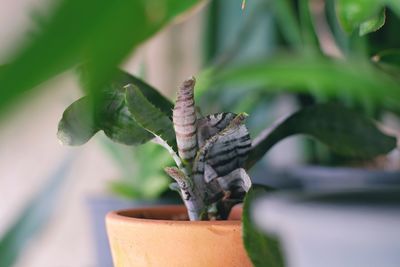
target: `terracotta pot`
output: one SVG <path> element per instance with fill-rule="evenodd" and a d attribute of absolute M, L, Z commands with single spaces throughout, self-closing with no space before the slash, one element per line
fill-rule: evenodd
<path fill-rule="evenodd" d="M 104 218 L 108 212 L 115 210 L 122 209 L 156 206 L 181 203 L 178 198 L 159 198 L 155 200 L 139 200 L 141 199 L 129 200 L 121 199 L 116 197 L 104 196 L 89 196 L 86 202 L 90 214 L 91 228 L 93 232 L 93 247 L 95 248 L 96 256 L 96 267 L 109 267 L 113 266 L 111 251 L 109 245 Z"/>
<path fill-rule="evenodd" d="M 232 213 L 228 221 L 187 221 L 186 210 L 184 206 L 175 206 L 163 206 L 110 212 L 106 218 L 107 230 L 112 254 L 115 267 L 147 266 L 174 267 L 206 267 L 237 266 L 244 267 L 252 265 L 242 244 L 241 232 L 241 209 L 236 208 Z"/>

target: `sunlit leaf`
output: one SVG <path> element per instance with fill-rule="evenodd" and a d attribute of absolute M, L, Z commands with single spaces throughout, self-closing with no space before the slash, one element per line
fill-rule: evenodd
<path fill-rule="evenodd" d="M 360 24 L 378 15 L 383 7 L 383 1 L 379 0 L 336 0 L 336 10 L 338 18 L 344 30 L 349 33 L 359 28 Z"/>
<path fill-rule="evenodd" d="M 385 23 L 386 16 L 385 13 L 385 9 L 381 9 L 383 10 L 377 15 L 361 23 L 359 29 L 359 34 L 360 36 L 376 31 L 382 27 Z"/>
<path fill-rule="evenodd" d="M 373 31 L 375 31 L 382 27 L 385 22 L 385 12 L 384 8 L 387 7 L 391 9 L 400 17 L 400 1 L 396 0 L 336 0 L 336 13 L 340 23 L 342 27 L 346 32 L 350 33 L 356 30 L 359 30 L 360 35 L 363 35 Z"/>

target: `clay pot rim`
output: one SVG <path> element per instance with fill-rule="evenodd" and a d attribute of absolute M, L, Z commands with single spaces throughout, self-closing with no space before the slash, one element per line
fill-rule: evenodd
<path fill-rule="evenodd" d="M 111 221 L 125 223 L 139 223 L 154 224 L 161 225 L 159 224 L 177 225 L 188 226 L 186 225 L 201 226 L 223 225 L 226 226 L 241 226 L 241 220 L 239 219 L 217 220 L 213 221 L 195 221 L 183 220 L 161 219 L 154 219 L 142 218 L 143 214 L 141 217 L 133 217 L 136 216 L 140 216 L 141 214 L 152 213 L 156 213 L 161 212 L 165 214 L 169 211 L 173 214 L 179 214 L 186 213 L 186 209 L 184 205 L 158 205 L 156 206 L 118 210 L 109 212 L 106 216 L 106 221 Z"/>

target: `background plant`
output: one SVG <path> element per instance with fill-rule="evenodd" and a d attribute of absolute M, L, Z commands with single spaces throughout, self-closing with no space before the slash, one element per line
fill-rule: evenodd
<path fill-rule="evenodd" d="M 116 196 L 131 200 L 140 199 L 157 199 L 163 194 L 167 194 L 168 187 L 171 181 L 162 168 L 172 164 L 172 159 L 169 157 L 168 152 L 158 145 L 150 143 L 145 146 L 141 146 L 133 148 L 120 145 L 118 145 L 108 140 L 102 140 L 106 150 L 108 151 L 111 158 L 117 165 L 122 172 L 120 177 L 116 180 L 110 181 L 108 188 L 111 193 Z"/>

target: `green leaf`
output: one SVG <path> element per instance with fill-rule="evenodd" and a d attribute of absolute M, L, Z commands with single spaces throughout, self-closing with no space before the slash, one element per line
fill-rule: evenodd
<path fill-rule="evenodd" d="M 146 98 L 136 86 L 130 84 L 124 88 L 126 88 L 126 102 L 131 113 L 137 123 L 142 127 L 153 134 L 156 137 L 154 141 L 166 149 L 174 160 L 180 169 L 184 169 L 185 168 L 181 160 L 176 152 L 177 151 L 177 147 L 173 125 L 172 121 L 162 112 L 149 102 Z"/>
<path fill-rule="evenodd" d="M 334 104 L 322 104 L 303 109 L 280 121 L 262 133 L 254 140 L 253 147 L 245 167 L 249 168 L 254 164 L 274 145 L 286 137 L 297 134 L 305 134 L 313 137 L 325 144 L 334 151 L 340 154 L 360 158 L 371 158 L 381 154 L 385 154 L 396 147 L 396 138 L 383 134 L 375 125 L 372 121 L 342 106 Z"/>
<path fill-rule="evenodd" d="M 272 189 L 260 186 L 253 185 L 253 187 L 248 192 L 244 201 L 243 214 L 242 220 L 243 226 L 243 237 L 244 245 L 249 256 L 252 262 L 255 267 L 262 267 L 266 266 L 271 267 L 283 267 L 284 265 L 283 257 L 280 249 L 278 241 L 271 237 L 266 235 L 261 231 L 252 223 L 250 211 L 252 203 L 255 199 L 262 195 L 272 190 Z"/>
<path fill-rule="evenodd" d="M 370 32 L 375 31 L 382 27 L 385 22 L 384 8 L 388 7 L 400 17 L 400 1 L 396 0 L 336 0 L 335 4 L 336 13 L 339 21 L 342 27 L 346 32 L 350 33 L 358 29 L 360 34 L 363 35 Z"/>
<path fill-rule="evenodd" d="M 400 1 L 396 0 L 387 0 L 387 5 L 396 13 L 399 18 L 400 16 Z"/>
<path fill-rule="evenodd" d="M 29 243 L 44 227 L 54 212 L 56 207 L 57 201 L 60 191 L 63 187 L 67 172 L 70 168 L 73 158 L 67 157 L 51 176 L 43 189 L 40 190 L 28 203 L 17 218 L 13 225 L 7 230 L 0 240 L 0 267 L 6 267 L 13 266 L 18 257 Z"/>
<path fill-rule="evenodd" d="M 319 43 L 318 44 L 318 39 L 314 26 L 313 19 L 310 8 L 311 3 L 308 1 L 299 1 L 298 4 L 300 25 L 301 25 L 300 29 L 302 30 L 302 35 L 303 41 L 306 48 L 308 46 L 314 50 L 318 51 Z"/>
<path fill-rule="evenodd" d="M 337 16 L 341 25 L 346 32 L 350 33 L 359 28 L 362 23 L 369 20 L 377 16 L 383 7 L 383 1 L 379 0 L 336 0 L 336 8 Z"/>
<path fill-rule="evenodd" d="M 127 72 L 120 69 L 116 68 L 112 70 L 112 78 L 106 85 L 100 88 L 106 88 L 103 91 L 111 90 L 116 90 L 122 93 L 125 93 L 125 89 L 122 88 L 128 84 L 132 84 L 138 87 L 145 97 L 155 106 L 161 110 L 161 111 L 169 116 L 172 116 L 172 110 L 174 106 L 172 102 L 164 96 L 157 90 L 153 87 L 142 80 Z M 89 91 L 88 84 L 90 83 L 90 79 L 88 75 L 87 65 L 82 65 L 77 69 L 80 73 L 81 83 L 86 91 Z M 102 90 L 95 90 L 101 92 Z M 108 90 L 107 86 L 110 88 Z"/>
<path fill-rule="evenodd" d="M 282 0 L 278 1 L 273 1 L 273 7 L 276 14 L 276 20 L 281 30 L 283 35 L 287 41 L 297 49 L 301 51 L 303 43 L 300 26 L 296 20 L 296 17 L 292 1 L 288 0 Z"/>
<path fill-rule="evenodd" d="M 361 103 L 367 102 L 382 106 L 399 113 L 400 109 L 400 83 L 392 77 L 366 63 L 340 60 L 335 60 L 319 57 L 305 57 L 293 56 L 289 57 L 284 55 L 261 62 L 242 65 L 223 70 L 208 71 L 199 79 L 198 94 L 201 94 L 205 89 L 227 87 L 240 88 L 240 86 L 245 86 L 249 89 L 248 94 L 253 93 L 249 90 L 263 90 L 271 92 L 283 91 L 306 92 L 319 96 L 328 97 L 337 97 L 342 95 L 355 101 Z M 203 82 L 201 79 L 207 79 Z"/>
<path fill-rule="evenodd" d="M 108 185 L 108 189 L 114 194 L 119 196 L 120 197 L 131 199 L 139 199 L 143 194 L 136 187 L 132 186 L 132 184 L 127 181 L 122 180 L 118 180 L 116 181 L 111 181 Z"/>
<path fill-rule="evenodd" d="M 164 140 L 171 146 L 176 149 L 175 138 L 175 134 L 172 122 L 165 113 L 164 113 L 147 100 L 147 99 L 142 93 L 139 88 L 131 84 L 130 84 L 125 87 L 126 91 L 126 102 L 129 110 L 137 123 L 142 127 L 157 136 Z"/>
<path fill-rule="evenodd" d="M 359 35 L 361 36 L 367 34 L 371 32 L 377 31 L 379 29 L 384 25 L 386 17 L 385 13 L 385 9 L 381 9 L 383 10 L 377 15 L 369 19 L 364 21 L 360 24 L 359 31 Z"/>
<path fill-rule="evenodd" d="M 85 143 L 90 140 L 90 138 L 100 130 L 100 129 L 96 124 L 91 103 L 90 99 L 88 97 L 84 97 L 79 99 L 69 106 L 64 112 L 62 118 L 59 123 L 57 135 L 59 140 L 64 144 L 69 145 L 80 145 Z"/>
<path fill-rule="evenodd" d="M 146 142 L 153 138 L 153 135 L 141 127 L 133 118 L 125 102 L 125 90 L 123 87 L 128 84 L 135 84 L 147 98 L 148 96 L 150 101 L 155 104 L 162 110 L 170 115 L 173 106 L 172 103 L 163 96 L 156 90 L 149 85 L 137 78 L 125 72 L 118 70 L 114 80 L 110 82 L 97 94 L 84 97 L 75 102 L 66 109 L 59 124 L 58 131 L 58 137 L 64 144 L 73 145 L 80 145 L 86 142 L 101 129 L 111 139 L 116 142 L 128 145 L 138 145 Z"/>
<path fill-rule="evenodd" d="M 74 146 L 83 144 L 89 140 L 96 133 L 101 129 L 111 139 L 116 142 L 128 145 L 137 145 L 142 144 L 150 140 L 153 136 L 137 124 L 125 106 L 125 97 L 123 92 L 115 91 L 103 92 L 100 99 L 92 97 L 83 97 L 72 104 L 66 109 L 58 126 L 58 137 L 63 144 Z"/>
<path fill-rule="evenodd" d="M 153 35 L 176 16 L 201 2 L 200 0 L 151 0 L 104 1 L 88 0 L 61 0 L 50 8 L 50 15 L 45 19 L 46 23 L 34 37 L 23 44 L 16 44 L 20 49 L 16 51 L 8 65 L 2 71 L 0 78 L 0 115 L 4 107 L 20 96 L 24 92 L 46 80 L 77 64 L 88 61 L 88 65 L 90 85 L 92 89 L 96 89 L 106 81 L 110 79 L 114 68 L 141 43 Z"/>

